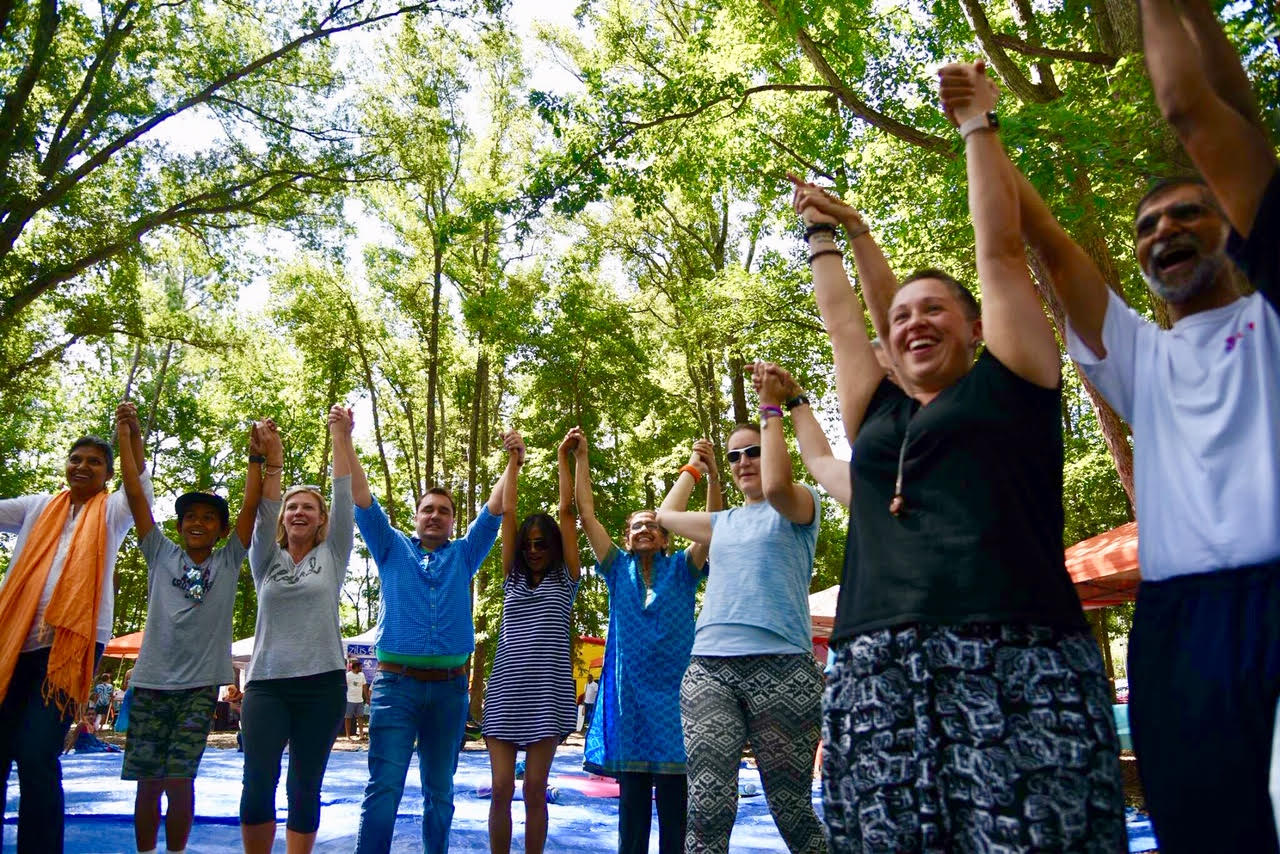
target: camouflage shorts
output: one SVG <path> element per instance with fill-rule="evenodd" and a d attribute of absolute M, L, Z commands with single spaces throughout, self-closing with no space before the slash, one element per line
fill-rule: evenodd
<path fill-rule="evenodd" d="M 127 780 L 151 780 L 167 778 L 194 778 L 204 751 L 212 723 L 217 694 L 216 685 L 182 690 L 159 690 L 140 688 L 134 690 L 121 777 Z"/>

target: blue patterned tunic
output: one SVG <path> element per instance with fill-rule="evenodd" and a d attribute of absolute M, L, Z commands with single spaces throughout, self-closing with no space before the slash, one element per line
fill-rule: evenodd
<path fill-rule="evenodd" d="M 680 682 L 689 662 L 694 635 L 695 591 L 707 572 L 690 568 L 685 550 L 670 556 L 655 554 L 652 566 L 653 588 L 646 588 L 636 556 L 615 547 L 597 567 L 610 591 L 610 619 L 599 692 L 584 752 L 584 767 L 591 772 L 614 777 L 623 772 L 685 774 L 685 756 L 679 704 Z"/>

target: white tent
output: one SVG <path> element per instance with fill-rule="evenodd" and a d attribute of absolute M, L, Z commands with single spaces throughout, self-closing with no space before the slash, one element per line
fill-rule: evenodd
<path fill-rule="evenodd" d="M 354 637 L 344 639 L 344 657 L 349 658 L 357 658 L 365 662 L 366 671 L 370 666 L 366 661 L 370 662 L 375 660 L 376 626 Z M 234 642 L 231 646 L 233 666 L 239 671 L 247 671 L 254 647 L 254 637 L 251 636 Z"/>

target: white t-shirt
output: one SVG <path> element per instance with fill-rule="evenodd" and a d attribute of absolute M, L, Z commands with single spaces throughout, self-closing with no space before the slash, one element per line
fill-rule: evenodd
<path fill-rule="evenodd" d="M 599 685 L 598 681 L 592 681 L 584 687 L 583 702 L 586 705 L 590 705 L 595 704 L 599 689 Z"/>
<path fill-rule="evenodd" d="M 106 551 L 103 570 L 96 641 L 105 645 L 112 637 L 114 592 L 112 580 L 119 549 L 126 535 L 133 525 L 133 519 L 124 490 L 120 489 L 109 495 L 106 510 Z M 22 648 L 24 652 L 52 646 L 53 640 L 52 630 L 44 625 L 43 617 L 66 560 L 79 511 L 69 514 L 48 573 L 33 622 Z M 0 500 L 0 533 L 17 533 L 9 566 L 16 562 L 36 522 L 54 496 L 49 493 Z M 140 480 L 149 505 L 155 502 L 150 476 L 144 473 Z"/>
<path fill-rule="evenodd" d="M 1280 316 L 1258 292 L 1222 307 L 1183 318 L 1167 331 L 1140 317 L 1111 291 L 1102 329 L 1107 358 L 1099 360 L 1073 330 L 1068 330 L 1068 353 L 1133 430 L 1140 570 L 1144 579 L 1153 581 L 1265 562 L 1280 556 Z"/>
<path fill-rule="evenodd" d="M 349 669 L 345 671 L 346 685 L 347 685 L 346 702 L 351 703 L 364 703 L 363 688 L 367 682 L 366 678 L 362 672 L 353 672 Z"/>

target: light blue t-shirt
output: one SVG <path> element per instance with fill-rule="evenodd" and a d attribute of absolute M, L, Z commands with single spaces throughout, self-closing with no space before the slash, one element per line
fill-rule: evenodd
<path fill-rule="evenodd" d="M 814 500 L 814 519 L 804 526 L 789 521 L 765 501 L 711 514 L 713 534 L 709 552 L 709 575 L 702 609 L 698 619 L 692 655 L 718 657 L 746 655 L 812 653 L 811 626 L 808 597 L 821 515 L 820 498 L 815 488 L 805 485 Z"/>

